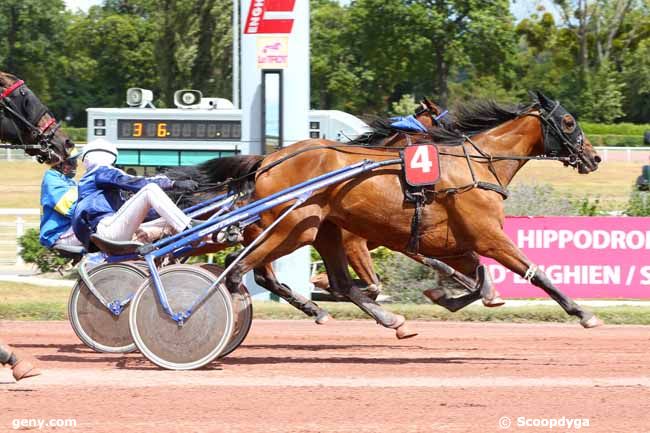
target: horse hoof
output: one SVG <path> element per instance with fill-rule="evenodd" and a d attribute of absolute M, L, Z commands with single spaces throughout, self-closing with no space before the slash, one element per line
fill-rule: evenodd
<path fill-rule="evenodd" d="M 592 315 L 589 319 L 585 320 L 584 319 L 580 321 L 580 323 L 583 327 L 588 329 L 598 327 L 604 325 L 604 322 L 597 317 L 596 315 Z"/>
<path fill-rule="evenodd" d="M 326 324 L 329 320 L 330 322 L 331 317 L 328 312 L 323 310 L 323 311 L 319 313 L 316 317 L 315 322 L 316 324 L 321 325 Z"/>
<path fill-rule="evenodd" d="M 396 329 L 396 337 L 399 339 L 405 339 L 414 337 L 418 335 L 418 333 L 412 330 L 405 324 L 403 324 Z"/>
<path fill-rule="evenodd" d="M 444 297 L 444 292 L 440 290 L 436 289 L 427 289 L 422 292 L 422 293 L 434 303 L 438 304 L 438 300 Z"/>
<path fill-rule="evenodd" d="M 500 297 L 501 296 L 497 296 L 491 299 L 487 299 L 483 298 L 482 300 L 483 306 L 491 308 L 503 306 L 505 304 L 505 300 Z"/>
<path fill-rule="evenodd" d="M 16 381 L 27 378 L 39 375 L 40 373 L 29 361 L 21 360 L 14 365 L 12 369 L 13 376 Z"/>

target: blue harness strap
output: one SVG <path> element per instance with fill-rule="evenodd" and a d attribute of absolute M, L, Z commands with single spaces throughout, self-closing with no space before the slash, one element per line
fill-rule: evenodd
<path fill-rule="evenodd" d="M 427 128 L 420 122 L 416 119 L 414 115 L 395 117 L 391 118 L 392 123 L 389 125 L 394 128 L 405 131 L 420 132 L 427 132 Z"/>
<path fill-rule="evenodd" d="M 393 122 L 389 125 L 392 127 L 403 131 L 425 133 L 427 132 L 427 128 L 413 115 L 405 116 L 394 117 L 390 119 Z M 437 116 L 433 119 L 437 122 L 448 114 L 448 110 L 445 110 Z"/>

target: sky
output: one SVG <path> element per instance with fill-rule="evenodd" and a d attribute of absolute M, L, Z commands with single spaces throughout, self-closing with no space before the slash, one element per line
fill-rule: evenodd
<path fill-rule="evenodd" d="M 552 4 L 552 0 L 513 0 L 511 8 L 512 12 L 518 20 L 527 17 L 536 10 L 537 6 L 540 4 L 550 11 L 552 12 L 556 9 Z M 65 0 L 67 8 L 74 11 L 78 9 L 85 11 L 87 11 L 90 6 L 101 4 L 103 0 Z M 350 0 L 339 0 L 343 3 L 348 3 Z"/>
<path fill-rule="evenodd" d="M 75 11 L 79 9 L 86 11 L 88 10 L 90 6 L 102 4 L 102 0 L 65 0 L 66 7 L 71 10 Z"/>

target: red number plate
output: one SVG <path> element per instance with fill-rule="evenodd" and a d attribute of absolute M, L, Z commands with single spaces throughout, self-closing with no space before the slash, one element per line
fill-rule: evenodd
<path fill-rule="evenodd" d="M 404 148 L 404 155 L 405 175 L 407 183 L 412 186 L 433 185 L 440 179 L 440 171 L 439 156 L 437 148 L 432 145 L 414 145 Z"/>

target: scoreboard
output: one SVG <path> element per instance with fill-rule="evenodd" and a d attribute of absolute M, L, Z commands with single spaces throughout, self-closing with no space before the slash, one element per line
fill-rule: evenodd
<path fill-rule="evenodd" d="M 162 167 L 194 165 L 213 158 L 240 154 L 249 154 L 250 144 L 241 140 L 241 109 L 164 109 L 142 108 L 88 108 L 88 142 L 98 138 L 103 138 L 116 144 L 119 151 L 117 165 L 125 169 L 131 168 L 138 174 L 152 174 Z M 316 138 L 325 138 L 338 141 L 348 141 L 369 130 L 367 124 L 354 116 L 344 112 L 333 110 L 312 110 L 309 114 L 309 137 L 301 137 L 297 139 Z"/>

